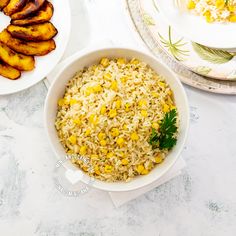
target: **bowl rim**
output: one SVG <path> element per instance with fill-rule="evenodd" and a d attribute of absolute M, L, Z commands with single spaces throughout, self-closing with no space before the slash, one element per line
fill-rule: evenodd
<path fill-rule="evenodd" d="M 163 170 L 160 173 L 154 180 L 150 180 L 136 186 L 128 188 L 125 182 L 116 182 L 123 185 L 116 188 L 116 183 L 110 182 L 101 181 L 94 179 L 91 184 L 91 181 L 81 180 L 82 182 L 91 186 L 98 189 L 111 192 L 126 192 L 136 190 L 144 187 L 149 185 L 158 180 L 166 174 L 174 165 L 179 158 L 182 151 L 186 142 L 188 134 L 190 121 L 189 106 L 187 95 L 181 82 L 170 68 L 155 57 L 149 53 L 142 50 L 136 48 L 130 47 L 108 46 L 110 47 L 101 47 L 83 50 L 80 52 L 75 54 L 69 58 L 67 63 L 61 67 L 59 71 L 56 73 L 55 77 L 48 90 L 44 105 L 44 123 L 47 137 L 52 150 L 56 157 L 56 158 L 60 159 L 59 154 L 56 149 L 54 145 L 50 134 L 49 127 L 48 116 L 50 112 L 49 105 L 49 99 L 52 95 L 54 88 L 59 81 L 60 76 L 75 62 L 79 60 L 84 57 L 88 56 L 91 54 L 104 51 L 115 50 L 126 50 L 135 52 L 139 54 L 143 54 L 144 56 L 148 57 L 156 62 L 169 73 L 178 85 L 180 91 L 183 97 L 184 101 L 184 107 L 186 111 L 185 118 L 186 120 L 185 129 L 182 136 L 182 143 L 179 144 L 178 150 L 175 154 L 172 162 Z M 65 168 L 69 168 L 66 165 L 62 164 Z"/>

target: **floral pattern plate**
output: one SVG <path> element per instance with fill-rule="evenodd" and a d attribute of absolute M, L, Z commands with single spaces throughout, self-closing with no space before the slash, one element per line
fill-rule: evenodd
<path fill-rule="evenodd" d="M 195 56 L 194 62 L 197 58 L 203 64 L 196 64 L 191 67 L 186 63 L 186 56 L 188 63 L 191 63 L 190 56 L 190 50 L 186 46 L 192 43 L 184 38 L 176 34 L 163 20 L 158 12 L 158 8 L 155 0 L 126 0 L 127 8 L 127 12 L 129 16 L 129 19 L 137 32 L 151 52 L 171 68 L 176 73 L 183 83 L 206 91 L 224 94 L 236 94 L 236 59 L 233 54 L 219 50 L 214 50 L 197 45 L 193 43 L 193 44 L 191 53 Z M 228 72 L 227 76 L 223 76 L 221 71 L 216 73 L 218 67 L 226 66 L 227 63 Z M 224 80 L 210 79 L 209 76 Z M 160 27 L 163 30 L 159 30 L 159 25 Z M 176 52 L 176 46 L 177 45 L 178 49 Z M 175 47 L 171 46 L 175 43 Z"/>
<path fill-rule="evenodd" d="M 140 0 L 136 2 L 138 7 L 144 23 L 149 31 L 152 37 L 166 53 L 179 63 L 183 65 L 190 70 L 201 75 L 217 79 L 226 80 L 236 80 L 236 53 L 210 48 L 193 42 L 177 33 L 173 28 L 166 23 L 158 9 L 158 0 Z"/>

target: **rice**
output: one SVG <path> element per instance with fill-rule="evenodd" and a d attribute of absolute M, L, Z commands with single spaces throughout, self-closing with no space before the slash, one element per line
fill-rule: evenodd
<path fill-rule="evenodd" d="M 73 155 L 72 162 L 89 175 L 103 181 L 113 182 L 118 181 L 129 181 L 136 176 L 148 174 L 153 168 L 162 163 L 168 154 L 168 150 L 153 149 L 149 142 L 150 137 L 153 128 L 158 130 L 161 122 L 168 111 L 176 109 L 172 91 L 164 79 L 145 63 L 135 59 L 128 61 L 124 58 L 112 59 L 103 58 L 99 64 L 93 65 L 78 72 L 68 83 L 63 97 L 58 102 L 58 111 L 55 124 L 60 141 L 68 154 Z M 80 158 L 76 158 L 76 155 L 88 158 L 88 163 L 83 162 Z"/>
<path fill-rule="evenodd" d="M 217 21 L 220 22 L 236 22 L 236 0 L 192 0 L 188 1 L 188 9 L 192 10 L 196 15 L 203 16 L 206 20 L 209 23 Z"/>

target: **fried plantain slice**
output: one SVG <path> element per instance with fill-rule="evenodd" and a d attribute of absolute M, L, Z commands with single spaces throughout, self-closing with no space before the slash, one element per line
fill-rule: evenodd
<path fill-rule="evenodd" d="M 16 12 L 15 14 L 11 15 L 11 17 L 13 20 L 18 19 L 22 19 L 27 17 L 33 13 L 39 10 L 42 5 L 43 5 L 46 0 L 30 0 L 21 11 Z"/>
<path fill-rule="evenodd" d="M 16 25 L 22 26 L 25 25 L 29 25 L 43 23 L 48 21 L 52 18 L 54 10 L 54 8 L 52 4 L 50 2 L 46 1 L 40 10 L 36 12 L 33 16 L 24 19 L 18 20 L 13 20 L 12 19 L 11 24 Z"/>
<path fill-rule="evenodd" d="M 23 55 L 16 52 L 4 44 L 0 42 L 0 60 L 1 60 L 11 66 L 21 71 L 30 71 L 34 69 L 35 65 L 34 57 L 30 56 Z"/>
<path fill-rule="evenodd" d="M 18 70 L 7 64 L 0 60 L 0 75 L 4 77 L 12 80 L 16 80 L 16 79 L 20 78 L 21 74 L 22 73 Z"/>
<path fill-rule="evenodd" d="M 6 6 L 7 6 L 10 0 L 0 0 L 0 10 Z"/>
<path fill-rule="evenodd" d="M 8 31 L 13 37 L 21 39 L 28 41 L 43 41 L 48 40 L 52 38 L 56 35 L 58 31 L 57 30 L 52 23 L 48 22 L 46 23 L 33 25 L 27 26 L 21 26 L 9 25 L 7 28 Z"/>
<path fill-rule="evenodd" d="M 6 7 L 4 7 L 3 12 L 8 16 L 10 16 L 15 13 L 19 11 L 23 8 L 27 1 L 28 0 L 10 0 L 10 1 Z"/>
<path fill-rule="evenodd" d="M 56 45 L 54 40 L 53 39 L 45 41 L 33 42 L 28 42 L 20 39 L 14 38 L 11 35 L 7 30 L 5 30 L 0 33 L 0 42 L 4 43 L 5 44 L 10 48 L 19 53 L 21 53 L 25 55 L 36 56 L 41 56 L 45 55 L 49 53 L 56 48 Z"/>

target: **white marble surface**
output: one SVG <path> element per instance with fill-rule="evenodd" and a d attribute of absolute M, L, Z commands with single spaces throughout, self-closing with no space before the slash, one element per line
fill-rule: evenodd
<path fill-rule="evenodd" d="M 29 236 L 33 235 L 42 236 L 68 236 L 81 235 L 85 236 L 100 235 L 116 236 L 120 235 L 181 236 L 236 236 L 236 147 L 235 143 L 236 131 L 236 97 L 210 94 L 185 86 L 191 108 L 191 124 L 189 137 L 183 155 L 187 163 L 187 167 L 183 174 L 170 182 L 117 209 L 113 207 L 107 194 L 97 190 L 92 190 L 78 198 L 72 198 L 62 195 L 55 187 L 52 176 L 55 165 L 55 159 L 47 141 L 43 126 L 43 105 L 47 90 L 43 81 L 30 89 L 14 95 L 0 97 L 0 235 L 9 236 Z M 131 42 L 137 43 L 129 29 L 121 0 L 89 0 L 90 7 L 101 13 L 99 19 L 102 24 L 101 30 L 93 31 L 102 33 L 96 37 L 101 40 L 108 38 L 122 43 Z M 87 19 L 86 10 L 83 6 L 83 0 L 71 0 L 73 17 L 80 19 L 73 27 L 73 34 L 78 41 L 71 40 L 66 56 L 87 45 L 91 40 L 90 26 Z M 107 7 L 102 3 L 107 2 Z"/>

